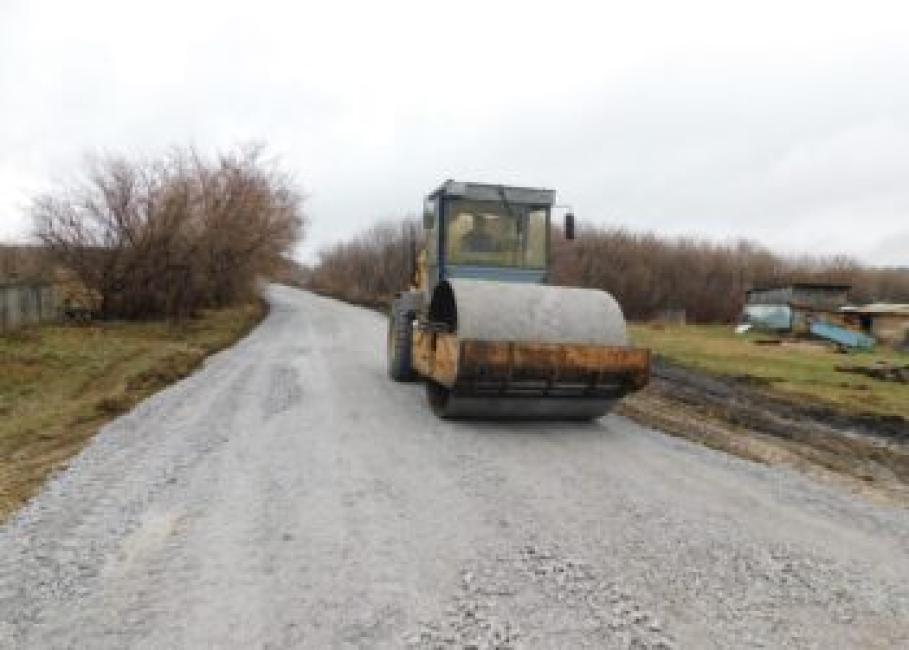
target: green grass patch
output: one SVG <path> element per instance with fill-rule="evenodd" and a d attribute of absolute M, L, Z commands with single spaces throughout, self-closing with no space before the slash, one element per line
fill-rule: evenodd
<path fill-rule="evenodd" d="M 250 330 L 264 315 L 265 305 L 254 304 L 234 308 L 204 312 L 197 318 L 176 325 L 163 322 L 145 323 L 97 323 L 86 326 L 42 326 L 23 329 L 0 336 L 0 520 L 34 493 L 52 471 L 81 449 L 102 424 L 127 411 L 147 396 L 191 373 L 205 357 L 232 344 Z"/>
<path fill-rule="evenodd" d="M 752 333 L 736 335 L 731 326 L 674 326 L 635 324 L 630 327 L 631 336 L 636 345 L 650 348 L 657 354 L 680 365 L 718 375 L 743 379 L 773 393 L 791 400 L 811 400 L 851 415 L 894 416 L 909 418 L 909 385 L 882 381 L 837 371 L 835 366 L 853 364 L 871 364 L 880 361 L 904 365 L 909 363 L 909 355 L 882 347 L 870 352 L 838 353 L 831 348 L 818 347 L 806 342 L 788 342 L 782 345 L 759 345 L 758 340 L 767 339 L 767 335 Z"/>

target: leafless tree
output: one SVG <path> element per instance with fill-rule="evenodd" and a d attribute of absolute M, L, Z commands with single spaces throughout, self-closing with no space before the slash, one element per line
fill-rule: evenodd
<path fill-rule="evenodd" d="M 395 293 L 407 288 L 413 280 L 416 253 L 421 245 L 421 231 L 415 219 L 406 219 L 399 222 L 386 221 L 377 224 L 349 241 L 340 243 L 321 251 L 318 264 L 312 271 L 308 285 L 320 292 L 341 297 L 352 302 L 376 305 L 388 303 Z"/>
<path fill-rule="evenodd" d="M 37 235 L 58 262 L 73 272 L 85 286 L 99 295 L 101 316 L 113 318 L 184 317 L 203 307 L 222 306 L 249 297 L 259 276 L 268 273 L 283 255 L 289 252 L 301 235 L 306 221 L 302 211 L 302 198 L 289 177 L 264 157 L 262 147 L 246 146 L 209 160 L 190 149 L 176 150 L 157 160 L 137 161 L 111 156 L 91 160 L 85 177 L 36 198 L 31 208 Z"/>
<path fill-rule="evenodd" d="M 579 227 L 576 240 L 567 242 L 557 229 L 553 234 L 552 281 L 558 284 L 602 288 L 614 294 L 630 319 L 650 319 L 665 309 L 684 310 L 691 322 L 731 322 L 738 319 L 746 290 L 755 286 L 798 281 L 841 282 L 852 284 L 854 301 L 889 300 L 909 303 L 909 269 L 868 268 L 845 256 L 791 258 L 778 255 L 749 240 L 719 243 L 693 238 L 671 238 L 619 229 L 607 229 L 586 225 Z M 393 294 L 408 285 L 409 233 L 414 223 L 397 224 L 385 222 L 346 242 L 340 243 L 322 252 L 320 262 L 312 272 L 312 284 L 318 290 L 356 302 L 376 304 L 387 302 Z"/>

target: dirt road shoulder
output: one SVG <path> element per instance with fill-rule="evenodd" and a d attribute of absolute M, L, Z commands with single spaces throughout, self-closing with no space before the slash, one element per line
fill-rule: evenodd
<path fill-rule="evenodd" d="M 885 502 L 909 503 L 909 432 L 903 419 L 874 416 L 846 415 L 811 400 L 797 401 L 775 395 L 743 377 L 738 378 L 715 376 L 657 358 L 654 363 L 652 383 L 645 391 L 626 400 L 621 407 L 621 413 L 672 434 L 761 463 L 791 467 L 825 481 L 844 485 L 854 492 Z"/>
<path fill-rule="evenodd" d="M 86 326 L 49 325 L 24 329 L 0 336 L 0 522 L 35 493 L 53 471 L 64 466 L 106 422 L 126 412 L 149 395 L 191 373 L 208 356 L 234 343 L 263 318 L 267 308 L 264 302 L 202 313 L 199 318 L 176 325 L 165 323 L 96 323 Z"/>

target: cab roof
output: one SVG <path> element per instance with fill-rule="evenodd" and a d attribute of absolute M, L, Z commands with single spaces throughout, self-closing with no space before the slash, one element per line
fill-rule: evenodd
<path fill-rule="evenodd" d="M 552 206 L 555 200 L 555 191 L 549 189 L 509 186 L 484 183 L 466 182 L 460 182 L 449 179 L 428 195 L 429 199 L 444 198 L 456 198 L 479 201 L 500 201 L 505 200 L 509 203 L 539 206 Z"/>

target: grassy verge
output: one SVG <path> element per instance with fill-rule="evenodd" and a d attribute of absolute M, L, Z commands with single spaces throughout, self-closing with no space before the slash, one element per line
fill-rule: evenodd
<path fill-rule="evenodd" d="M 856 364 L 869 365 L 879 360 L 904 365 L 909 363 L 909 355 L 882 348 L 869 352 L 839 354 L 827 348 L 801 343 L 778 345 L 761 345 L 756 342 L 767 337 L 757 334 L 736 335 L 729 326 L 676 326 L 632 325 L 631 334 L 635 344 L 651 348 L 657 354 L 676 364 L 715 375 L 746 379 L 755 385 L 785 399 L 802 402 L 807 399 L 849 415 L 896 416 L 909 419 L 909 386 L 836 371 L 837 365 Z"/>
<path fill-rule="evenodd" d="M 805 342 L 782 345 L 761 345 L 762 335 L 736 336 L 729 327 L 632 325 L 632 338 L 637 345 L 648 346 L 657 354 L 649 387 L 622 402 L 622 413 L 671 434 L 754 461 L 785 466 L 876 500 L 905 506 L 909 497 L 909 386 L 836 371 L 837 365 L 867 365 L 880 361 L 902 364 L 909 362 L 909 355 L 883 349 L 868 353 L 843 354 Z"/>
<path fill-rule="evenodd" d="M 263 303 L 203 313 L 199 318 L 177 325 L 162 323 L 105 323 L 88 326 L 47 326 L 24 329 L 0 337 L 0 521 L 33 494 L 50 473 L 79 451 L 99 427 L 161 388 L 191 373 L 205 357 L 230 345 L 249 331 L 265 314 Z"/>

